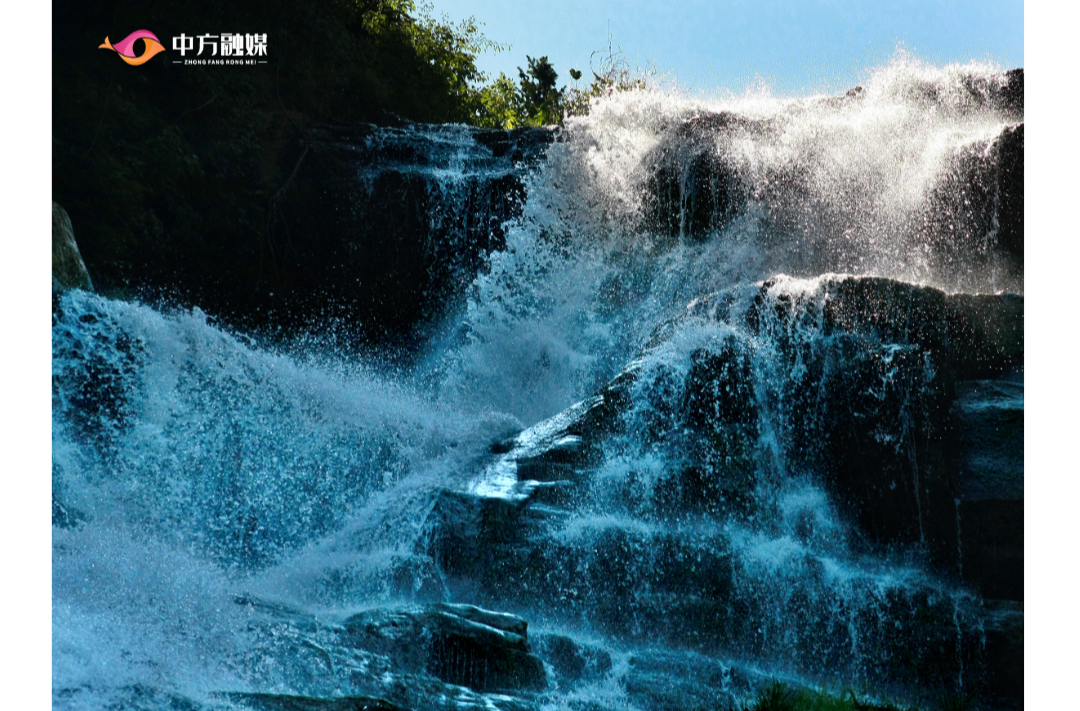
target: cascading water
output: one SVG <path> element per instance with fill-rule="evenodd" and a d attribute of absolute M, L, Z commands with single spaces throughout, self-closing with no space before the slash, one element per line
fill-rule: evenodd
<path fill-rule="evenodd" d="M 495 178 L 521 180 L 527 200 L 505 224 L 456 310 L 405 372 L 293 346 L 283 356 L 215 326 L 200 310 L 167 312 L 75 291 L 61 296 L 54 309 L 53 506 L 53 708 L 338 708 L 331 699 L 367 698 L 359 708 L 722 708 L 742 704 L 766 678 L 852 688 L 920 702 L 976 687 L 987 704 L 1012 704 L 987 692 L 987 626 L 999 618 L 963 573 L 974 566 L 958 538 L 962 507 L 965 538 L 988 496 L 963 497 L 972 439 L 953 434 L 968 412 L 1014 412 L 1017 387 L 1022 428 L 1023 263 L 1005 171 L 1024 119 L 1007 74 L 981 64 L 935 68 L 901 57 L 845 97 L 792 99 L 752 96 L 714 104 L 656 91 L 618 93 L 559 130 L 541 162 L 494 167 Z M 416 159 L 430 188 L 430 237 L 469 221 L 481 199 L 463 176 L 494 164 L 492 148 L 462 126 L 420 130 L 372 129 L 356 141 L 356 155 L 401 153 L 399 172 Z M 390 635 L 450 613 L 436 603 L 462 603 L 524 616 L 542 673 L 500 666 L 451 634 L 393 646 Z M 525 631 L 502 617 L 453 607 L 503 642 Z M 360 197 L 385 165 L 372 165 L 357 177 Z"/>

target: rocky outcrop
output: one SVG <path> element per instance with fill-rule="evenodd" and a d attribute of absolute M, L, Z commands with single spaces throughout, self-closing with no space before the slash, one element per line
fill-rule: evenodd
<path fill-rule="evenodd" d="M 958 572 L 955 502 L 966 485 L 951 455 L 953 445 L 967 436 L 969 420 L 949 422 L 949 409 L 966 391 L 962 383 L 974 379 L 997 380 L 1020 377 L 1024 365 L 1023 297 L 1015 295 L 947 295 L 938 290 L 875 278 L 849 279 L 823 279 L 814 296 L 791 296 L 767 283 L 748 317 L 751 327 L 774 338 L 788 358 L 809 357 L 809 377 L 786 381 L 783 396 L 793 407 L 782 415 L 808 461 L 825 471 L 831 487 L 869 536 L 881 544 L 923 544 L 940 567 Z M 822 335 L 811 357 L 807 350 L 811 345 L 798 324 L 814 323 L 809 332 Z M 1002 476 L 1022 479 L 1022 469 L 1003 472 Z M 813 443 L 826 442 L 823 450 Z"/>
<path fill-rule="evenodd" d="M 1003 131 L 994 144 L 994 156 L 997 169 L 995 184 L 997 201 L 998 233 L 997 237 L 1000 245 L 1022 265 L 1024 256 L 1024 124 L 1020 123 Z"/>
<path fill-rule="evenodd" d="M 566 688 L 582 682 L 599 682 L 612 671 L 612 658 L 610 653 L 602 648 L 579 642 L 566 635 L 547 633 L 534 638 L 537 654 L 549 664 L 560 687 Z"/>
<path fill-rule="evenodd" d="M 829 255 L 820 262 L 834 269 L 856 269 L 860 261 L 843 262 L 853 233 L 874 229 L 863 214 L 873 210 L 866 194 L 848 191 L 852 186 L 828 183 L 829 152 L 805 146 L 792 154 L 785 153 L 804 140 L 797 109 L 790 115 L 763 119 L 727 111 L 702 113 L 664 126 L 656 146 L 642 159 L 642 227 L 662 240 L 701 241 L 715 234 L 739 215 L 754 215 L 801 242 L 810 273 L 823 271 L 815 254 Z M 971 274 L 1000 273 L 998 289 L 1022 290 L 1024 243 L 1023 235 L 1024 157 L 1023 68 L 993 77 L 970 77 L 960 86 L 946 90 L 933 84 L 911 88 L 926 104 L 942 104 L 942 112 L 995 112 L 1008 123 L 997 136 L 965 146 L 954 155 L 943 156 L 929 194 L 903 216 L 891 214 L 886 232 L 871 236 L 878 242 L 899 238 L 932 248 L 933 264 L 923 264 L 939 281 L 967 286 Z M 819 100 L 833 108 L 860 105 L 866 95 L 860 86 L 843 95 Z M 844 134 L 826 135 L 819 142 L 843 153 Z M 751 141 L 756 147 L 750 158 L 738 149 Z M 785 160 L 770 159 L 772 153 L 785 156 Z M 861 257 L 872 262 L 872 253 Z"/>
<path fill-rule="evenodd" d="M 332 624 L 283 604 L 242 595 L 238 602 L 252 611 L 253 648 L 247 654 L 263 668 L 285 671 L 285 678 L 276 680 L 279 686 L 308 689 L 305 693 L 274 691 L 219 692 L 214 696 L 244 710 L 271 711 L 535 711 L 561 699 L 557 692 L 588 699 L 588 709 L 608 711 L 625 708 L 628 700 L 635 708 L 709 711 L 741 708 L 770 678 L 755 669 L 690 652 L 661 651 L 650 648 L 611 650 L 594 641 L 549 631 L 529 636 L 523 618 L 463 604 L 440 604 L 422 608 L 406 606 L 366 610 L 349 617 L 341 624 Z M 192 711 L 205 708 L 192 700 L 178 698 L 174 703 Z M 532 649 L 532 659 L 518 656 L 526 647 Z M 613 655 L 619 653 L 621 669 L 616 671 Z M 165 695 L 151 688 L 141 694 Z M 477 686 L 494 686 L 483 692 Z"/>
<path fill-rule="evenodd" d="M 1024 110 L 1024 68 L 1015 68 L 1004 73 L 1003 77 L 1004 81 L 998 85 L 994 86 L 990 92 L 993 101 L 996 107 L 1009 113 L 1018 119 L 1022 119 Z"/>
<path fill-rule="evenodd" d="M 273 178 L 277 191 L 242 215 L 247 222 L 266 211 L 256 230 L 223 240 L 204 227 L 191 227 L 205 217 L 191 215 L 191 225 L 157 225 L 155 234 L 135 241 L 110 243 L 108 258 L 94 254 L 105 289 L 158 295 L 196 305 L 222 321 L 256 331 L 268 329 L 287 335 L 334 330 L 343 349 L 389 340 L 406 347 L 462 298 L 488 253 L 503 246 L 502 223 L 520 214 L 524 193 L 523 175 L 540 161 L 555 135 L 550 129 L 487 130 L 458 125 L 424 125 L 400 121 L 387 126 L 300 124 L 264 152 L 262 171 Z"/>
<path fill-rule="evenodd" d="M 527 169 L 537 164 L 555 135 L 548 129 L 485 130 L 459 126 L 428 126 L 404 123 L 396 126 L 311 126 L 305 139 L 306 156 L 298 147 L 293 180 L 283 189 L 270 225 L 271 239 L 277 246 L 251 285 L 267 305 L 290 303 L 289 314 L 300 301 L 309 315 L 337 314 L 374 337 L 406 334 L 437 321 L 451 303 L 462 297 L 488 253 L 503 246 L 503 223 L 519 214 L 525 195 L 522 179 Z"/>
<path fill-rule="evenodd" d="M 1024 383 L 1011 380 L 989 381 L 969 381 L 957 384 L 958 396 L 951 410 L 951 453 L 957 473 L 956 507 L 958 548 L 957 569 L 963 579 L 974 584 L 984 597 L 1022 602 L 1024 578 Z"/>
<path fill-rule="evenodd" d="M 987 666 L 995 671 L 988 679 L 988 691 L 996 706 L 1005 709 L 1023 709 L 1024 692 L 1024 618 L 1022 608 L 1019 604 L 1006 602 L 988 604 L 985 626 Z"/>
<path fill-rule="evenodd" d="M 953 280 L 962 283 L 962 271 L 977 272 L 994 269 L 1014 275 L 1012 288 L 1022 288 L 1024 257 L 1024 126 L 1022 111 L 1016 124 L 1007 126 L 995 137 L 969 146 L 952 157 L 949 167 L 926 201 L 921 215 L 922 237 L 935 253 L 955 262 Z M 983 249 L 971 250 L 972 243 L 982 245 Z"/>
<path fill-rule="evenodd" d="M 401 670 L 412 673 L 427 673 L 447 683 L 468 687 L 477 691 L 514 690 L 543 690 L 547 684 L 543 663 L 530 649 L 527 637 L 527 623 L 521 618 L 468 605 L 436 604 L 422 613 L 394 610 L 366 611 L 350 618 L 344 623 L 351 645 L 391 657 Z"/>
<path fill-rule="evenodd" d="M 751 186 L 744 180 L 736 163 L 723 152 L 723 146 L 740 131 L 763 133 L 771 127 L 767 122 L 753 120 L 730 112 L 721 112 L 694 117 L 672 127 L 665 134 L 659 145 L 644 161 L 648 169 L 643 210 L 646 226 L 652 231 L 673 239 L 702 239 L 721 227 L 745 206 L 750 197 Z"/>
<path fill-rule="evenodd" d="M 422 549 L 435 560 L 451 593 L 497 607 L 551 609 L 618 639 L 680 646 L 723 657 L 769 659 L 814 676 L 854 676 L 872 682 L 946 687 L 962 671 L 969 684 L 997 677 L 998 656 L 989 655 L 981 643 L 984 614 L 979 598 L 926 579 L 899 579 L 835 571 L 843 554 L 817 503 L 776 510 L 778 479 L 769 442 L 781 441 L 785 467 L 794 472 L 813 472 L 866 551 L 915 551 L 946 580 L 960 580 L 985 596 L 1017 598 L 1022 580 L 1022 479 L 1023 297 L 957 295 L 885 279 L 828 276 L 808 285 L 781 278 L 763 283 L 755 295 L 719 294 L 694 302 L 686 318 L 722 321 L 733 327 L 726 337 L 689 352 L 685 371 L 651 363 L 648 351 L 592 397 L 492 448 L 490 458 L 466 487 L 441 493 L 428 519 L 432 533 Z M 741 527 L 805 548 L 806 553 L 768 574 L 757 569 L 761 541 L 746 549 Z M 627 441 L 663 461 L 654 474 L 632 470 L 608 476 L 604 468 L 629 457 Z M 583 660 L 569 647 L 558 654 L 564 678 L 579 675 Z M 651 347 L 663 348 L 678 323 L 661 328 Z M 712 525 L 715 521 L 738 521 L 736 528 Z"/>
<path fill-rule="evenodd" d="M 65 210 L 54 201 L 52 205 L 52 287 L 54 292 L 69 289 L 93 290 L 93 285 L 76 243 L 70 218 Z"/>
<path fill-rule="evenodd" d="M 329 623 L 290 606 L 245 595 L 236 601 L 251 611 L 256 643 L 248 652 L 247 662 L 280 670 L 276 686 L 304 690 L 303 694 L 221 692 L 223 696 L 253 709 L 269 711 L 337 711 L 341 709 L 370 709 L 374 711 L 490 708 L 500 711 L 533 711 L 536 694 L 549 686 L 545 666 L 529 644 L 527 622 L 519 617 L 470 605 L 441 603 L 423 607 L 405 605 L 364 610 L 348 617 L 339 624 Z"/>
<path fill-rule="evenodd" d="M 631 656 L 625 684 L 627 694 L 642 707 L 659 711 L 710 711 L 720 708 L 745 708 L 742 701 L 750 695 L 754 680 L 746 671 L 704 656 L 692 654 L 646 653 Z"/>

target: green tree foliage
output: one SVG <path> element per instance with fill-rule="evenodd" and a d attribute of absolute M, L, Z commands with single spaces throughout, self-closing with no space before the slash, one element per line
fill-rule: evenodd
<path fill-rule="evenodd" d="M 522 109 L 530 125 L 548 125 L 559 123 L 562 118 L 562 100 L 565 92 L 556 88 L 558 75 L 546 56 L 536 59 L 527 56 L 529 68 L 527 72 L 519 68 L 520 86 Z"/>
<path fill-rule="evenodd" d="M 476 112 L 474 124 L 482 127 L 512 129 L 525 125 L 525 113 L 522 103 L 522 97 L 516 85 L 504 73 L 500 73 L 499 77 L 478 91 L 480 105 Z"/>

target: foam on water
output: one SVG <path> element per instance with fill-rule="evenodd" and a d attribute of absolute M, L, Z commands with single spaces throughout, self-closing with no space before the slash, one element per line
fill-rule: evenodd
<path fill-rule="evenodd" d="M 761 94 L 710 102 L 659 91 L 623 92 L 595 105 L 589 117 L 568 119 L 562 139 L 549 148 L 545 165 L 527 181 L 528 200 L 522 219 L 508 227 L 505 250 L 490 256 L 487 272 L 477 278 L 461 328 L 465 344 L 456 354 L 444 387 L 533 422 L 589 392 L 619 368 L 645 343 L 654 328 L 701 294 L 783 273 L 810 278 L 829 272 L 871 274 L 938 286 L 948 291 L 1023 291 L 1022 274 L 994 252 L 995 227 L 968 203 L 944 225 L 933 223 L 931 212 L 940 210 L 967 155 L 986 156 L 1002 129 L 1023 119 L 1001 108 L 994 98 L 1004 81 L 999 67 L 982 63 L 935 68 L 901 54 L 891 64 L 873 72 L 865 87 L 854 96 L 781 99 Z M 672 239 L 654 230 L 647 219 L 648 183 L 658 161 L 672 160 L 688 172 L 690 157 L 703 153 L 719 157 L 737 176 L 747 201 L 732 217 L 703 236 Z M 741 116 L 730 130 L 675 142 L 679 126 L 702 116 Z"/>

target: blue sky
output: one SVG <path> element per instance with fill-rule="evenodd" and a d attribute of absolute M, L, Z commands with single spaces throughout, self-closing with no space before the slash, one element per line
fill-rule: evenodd
<path fill-rule="evenodd" d="M 1024 3 L 1020 0 L 905 0 L 862 2 L 855 0 L 682 0 L 678 2 L 637 1 L 633 2 L 551 0 L 510 4 L 502 0 L 432 0 L 432 14 L 457 21 L 474 15 L 488 39 L 513 46 L 508 52 L 483 54 L 477 64 L 493 77 L 501 71 L 516 79 L 518 66 L 527 67 L 526 56 L 548 56 L 559 74 L 560 84 L 570 81 L 569 67 L 588 72 L 591 52 L 606 46 L 609 29 L 614 48 L 621 48 L 631 67 L 654 67 L 694 93 L 735 92 L 764 83 L 780 96 L 843 91 L 861 82 L 869 68 L 886 63 L 899 46 L 933 64 L 989 59 L 1007 68 L 1024 66 Z"/>

